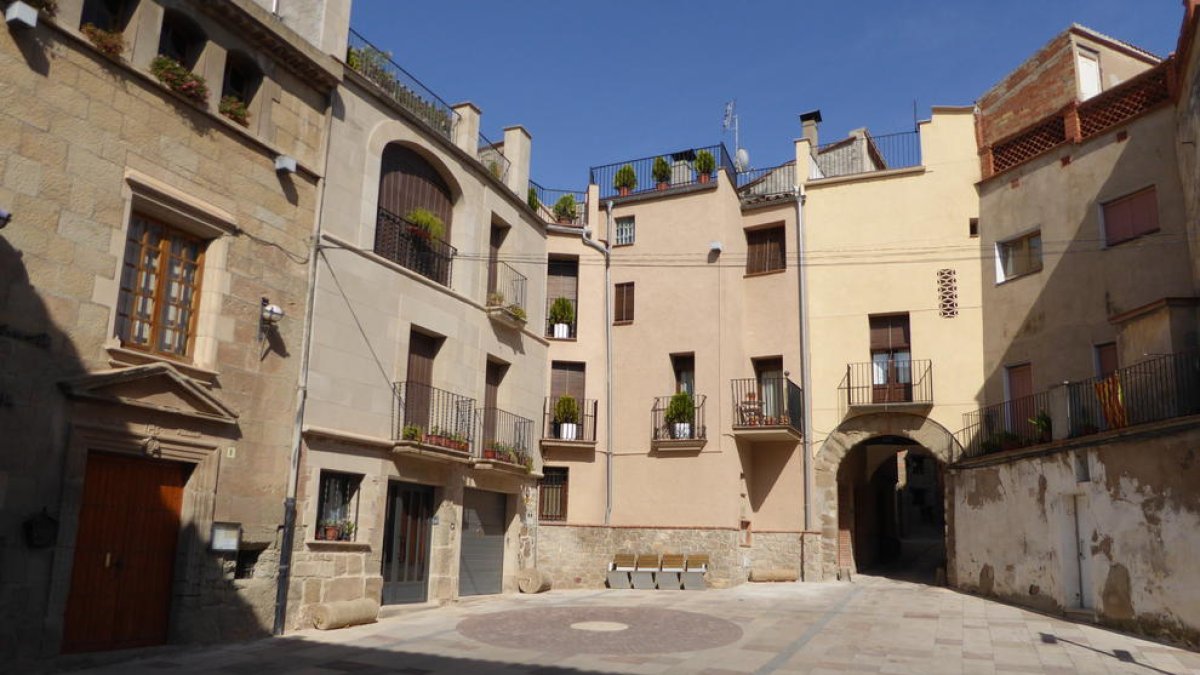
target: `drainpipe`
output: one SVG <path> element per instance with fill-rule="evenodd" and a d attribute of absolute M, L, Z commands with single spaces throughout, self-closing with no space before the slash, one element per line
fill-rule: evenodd
<path fill-rule="evenodd" d="M 274 620 L 272 634 L 278 636 L 284 634 L 296 524 L 296 500 L 301 459 L 302 429 L 306 406 L 316 286 L 317 262 L 322 225 L 323 209 L 329 163 L 329 151 L 332 133 L 333 93 L 327 101 L 325 127 L 326 133 L 322 171 L 317 192 L 316 209 L 309 252 L 306 301 L 300 355 L 301 360 L 296 392 L 296 402 L 292 436 L 290 464 L 284 504 L 284 513 L 278 570 Z"/>
<path fill-rule="evenodd" d="M 812 492 L 813 488 L 812 473 L 812 393 L 810 332 L 806 276 L 804 206 L 806 197 L 803 185 L 798 185 L 795 190 L 795 201 L 797 232 L 798 276 L 801 343 L 801 385 L 803 393 L 803 433 L 802 437 L 804 486 L 804 528 L 806 532 L 812 531 Z"/>
<path fill-rule="evenodd" d="M 581 234 L 582 243 L 598 251 L 604 256 L 605 268 L 604 294 L 605 298 L 605 349 L 606 371 L 606 493 L 604 524 L 609 526 L 611 518 L 613 483 L 612 477 L 613 459 L 613 448 L 612 444 L 613 424 L 612 404 L 613 398 L 612 344 L 611 297 L 610 291 L 611 271 L 610 264 L 611 244 L 606 240 L 603 246 L 591 239 L 591 230 L 585 226 Z M 612 214 L 613 202 L 609 199 L 606 203 L 606 214 L 607 232 L 612 232 Z"/>

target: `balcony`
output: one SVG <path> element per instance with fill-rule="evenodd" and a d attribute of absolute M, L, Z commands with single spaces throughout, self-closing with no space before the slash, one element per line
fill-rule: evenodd
<path fill-rule="evenodd" d="M 391 60 L 391 54 L 377 48 L 358 33 L 350 29 L 346 63 L 350 68 L 379 87 L 389 98 L 419 119 L 440 136 L 450 141 L 460 116 L 449 105 L 413 76 Z"/>
<path fill-rule="evenodd" d="M 601 199 L 660 192 L 668 194 L 685 191 L 696 186 L 707 185 L 715 182 L 715 176 L 723 168 L 732 181 L 736 175 L 736 169 L 724 144 L 682 150 L 644 158 L 590 168 L 590 183 L 598 185 Z M 627 165 L 632 167 L 635 175 L 634 185 L 624 192 L 613 184 L 618 172 Z M 696 159 L 701 151 L 707 151 L 716 162 L 713 172 L 703 173 L 695 169 Z M 670 171 L 668 180 L 659 182 L 654 175 L 654 162 L 660 156 L 668 163 Z"/>
<path fill-rule="evenodd" d="M 846 375 L 838 389 L 845 391 L 843 400 L 852 408 L 861 407 L 884 407 L 891 408 L 911 406 L 916 407 L 933 405 L 932 369 L 931 360 L 889 359 L 872 362 L 847 364 Z"/>
<path fill-rule="evenodd" d="M 459 462 L 469 462 L 474 439 L 475 403 L 474 399 L 417 382 L 400 382 L 394 384 L 395 407 L 393 421 L 393 436 L 396 441 L 396 452 Z"/>
<path fill-rule="evenodd" d="M 568 226 L 583 227 L 586 223 L 587 210 L 586 205 L 586 192 L 550 189 L 543 187 L 531 180 L 529 186 L 530 192 L 527 197 L 529 205 L 545 222 Z"/>
<path fill-rule="evenodd" d="M 564 298 L 570 305 L 572 309 L 571 315 L 577 319 L 567 323 L 555 323 L 551 315 L 554 302 L 559 298 L 549 298 L 548 296 L 546 306 L 546 327 L 544 337 L 563 340 L 573 340 L 577 338 L 578 307 L 576 299 Z"/>
<path fill-rule="evenodd" d="M 494 143 L 480 132 L 477 159 L 498 181 L 505 182 L 511 163 L 503 153 L 503 143 Z"/>
<path fill-rule="evenodd" d="M 598 404 L 596 400 L 586 399 L 579 401 L 576 410 L 575 421 L 556 422 L 556 418 L 563 419 L 565 415 L 556 415 L 560 400 L 567 397 L 546 397 L 543 416 L 543 429 L 541 443 L 541 448 L 574 449 L 594 449 L 596 442 L 596 429 Z"/>
<path fill-rule="evenodd" d="M 378 209 L 374 252 L 418 274 L 444 286 L 449 286 L 452 262 L 457 252 L 455 248 L 440 239 L 430 236 L 424 229 L 402 217 L 382 209 Z"/>
<path fill-rule="evenodd" d="M 763 169 L 751 169 L 737 172 L 736 177 L 737 192 L 743 207 L 766 203 L 793 197 L 796 189 L 795 160 L 777 166 Z"/>
<path fill-rule="evenodd" d="M 799 441 L 803 434 L 803 392 L 800 387 L 785 377 L 744 378 L 731 380 L 733 432 L 736 437 L 756 441 Z"/>
<path fill-rule="evenodd" d="M 1086 437 L 1188 416 L 1200 414 L 1200 352 L 1185 352 L 1156 357 L 1117 370 L 1108 376 L 1067 383 L 1032 395 L 989 406 L 964 414 L 964 427 L 956 435 L 968 458 L 1049 443 L 1053 441 Z"/>
<path fill-rule="evenodd" d="M 526 295 L 527 279 L 507 263 L 494 262 L 489 270 L 489 292 L 487 298 L 487 309 L 489 316 L 500 323 L 515 329 L 523 328 L 527 321 Z"/>
<path fill-rule="evenodd" d="M 530 453 L 533 420 L 496 408 L 483 408 L 478 411 L 480 444 L 473 456 L 473 463 L 479 468 L 495 468 L 523 474 L 532 472 L 533 459 Z"/>
<path fill-rule="evenodd" d="M 813 159 L 817 169 L 810 178 L 831 178 L 921 166 L 920 132 L 914 131 L 874 136 L 862 129 L 841 140 L 822 145 L 816 149 Z"/>
<path fill-rule="evenodd" d="M 685 406 L 680 409 L 675 409 L 670 405 L 675 396 L 656 397 L 652 410 L 652 449 L 660 451 L 698 451 L 704 447 L 707 441 L 704 411 L 705 396 L 701 395 L 694 398 L 691 406 Z"/>

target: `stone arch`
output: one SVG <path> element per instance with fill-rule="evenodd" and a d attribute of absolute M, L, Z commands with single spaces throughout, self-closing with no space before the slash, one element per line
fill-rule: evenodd
<path fill-rule="evenodd" d="M 373 244 L 375 225 L 380 196 L 380 183 L 384 167 L 383 157 L 388 147 L 399 147 L 416 154 L 435 171 L 443 182 L 450 198 L 452 213 L 451 218 L 442 218 L 447 226 L 447 242 L 451 229 L 452 220 L 461 220 L 465 191 L 463 183 L 460 179 L 459 164 L 449 155 L 434 144 L 428 143 L 415 131 L 397 120 L 385 120 L 376 125 L 369 133 L 364 154 L 360 157 L 362 173 L 362 222 L 366 225 L 360 233 L 360 244 L 369 247 Z"/>
<path fill-rule="evenodd" d="M 823 442 L 814 459 L 813 470 L 814 491 L 812 504 L 821 536 L 821 562 L 822 576 L 827 579 L 835 578 L 837 573 L 838 503 L 838 471 L 842 461 L 852 449 L 875 438 L 888 437 L 907 438 L 926 449 L 942 464 L 949 464 L 962 455 L 962 449 L 952 433 L 939 423 L 925 416 L 893 412 L 879 412 L 853 417 L 842 422 Z M 951 512 L 946 508 L 947 534 L 951 531 Z M 948 535 L 947 547 L 948 555 L 951 548 Z M 947 493 L 947 505 L 951 502 Z"/>

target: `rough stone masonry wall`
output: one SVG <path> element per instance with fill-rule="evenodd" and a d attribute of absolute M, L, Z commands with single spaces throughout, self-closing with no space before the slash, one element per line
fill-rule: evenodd
<path fill-rule="evenodd" d="M 1200 645 L 1200 516 L 1200 420 L 1191 418 L 1084 444 L 1077 443 L 1052 453 L 1013 458 L 993 457 L 947 474 L 953 508 L 955 584 L 961 589 L 1052 612 L 1075 606 L 1072 577 L 1078 574 L 1071 540 L 1076 529 L 1070 503 L 1078 499 L 1081 535 L 1086 544 L 1083 560 L 1091 580 L 1082 590 L 1101 623 L 1165 639 Z M 1075 453 L 1087 454 L 1091 480 L 1076 481 Z"/>
<path fill-rule="evenodd" d="M 711 557 L 707 583 L 716 589 L 746 582 L 751 570 L 791 570 L 800 575 L 803 555 L 802 536 L 798 533 L 753 533 L 750 546 L 739 546 L 741 534 L 733 529 L 578 526 L 541 523 L 537 530 L 537 568 L 550 576 L 555 588 L 604 588 L 607 567 L 615 553 L 705 553 Z"/>

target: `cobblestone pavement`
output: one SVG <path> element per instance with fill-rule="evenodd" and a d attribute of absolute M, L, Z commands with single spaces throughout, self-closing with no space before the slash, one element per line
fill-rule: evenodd
<path fill-rule="evenodd" d="M 732 589 L 700 592 L 642 591 L 553 591 L 542 595 L 477 598 L 444 607 L 411 609 L 372 625 L 327 632 L 307 631 L 286 637 L 227 646 L 163 651 L 86 672 L 122 674 L 168 672 L 268 675 L 275 673 L 408 673 L 528 673 L 542 675 L 573 673 L 846 673 L 1200 673 L 1200 654 L 934 587 L 861 576 L 855 583 L 746 584 Z"/>

